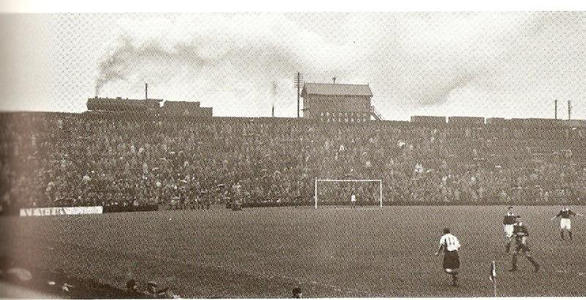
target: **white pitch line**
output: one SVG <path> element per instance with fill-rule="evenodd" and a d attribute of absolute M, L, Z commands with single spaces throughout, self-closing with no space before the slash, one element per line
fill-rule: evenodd
<path fill-rule="evenodd" d="M 164 256 L 153 254 L 138 254 L 146 258 L 170 261 L 183 265 L 183 264 L 215 268 L 230 273 L 238 273 L 247 275 L 253 277 L 269 279 L 275 278 L 275 277 L 292 281 L 304 284 L 309 284 L 319 286 L 327 287 L 336 291 L 340 291 L 355 292 L 373 297 L 373 293 L 352 288 L 345 288 L 330 284 L 317 282 L 318 281 L 310 281 L 277 273 L 271 274 L 263 272 L 261 273 L 231 267 L 218 264 L 211 264 L 195 262 L 187 262 L 181 259 L 176 259 Z M 113 249 L 109 249 L 100 247 L 89 247 L 74 243 L 69 243 L 57 241 L 51 241 L 63 244 L 75 245 L 80 248 L 84 248 L 94 250 L 111 252 L 113 251 L 121 253 L 125 255 L 138 255 L 135 253 L 118 251 Z"/>

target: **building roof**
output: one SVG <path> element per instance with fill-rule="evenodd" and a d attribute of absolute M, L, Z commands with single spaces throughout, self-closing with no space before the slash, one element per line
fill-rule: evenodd
<path fill-rule="evenodd" d="M 305 97 L 307 95 L 322 95 L 345 96 L 367 96 L 372 97 L 373 95 L 368 84 L 346 84 L 312 83 L 305 83 L 302 92 L 302 97 Z"/>

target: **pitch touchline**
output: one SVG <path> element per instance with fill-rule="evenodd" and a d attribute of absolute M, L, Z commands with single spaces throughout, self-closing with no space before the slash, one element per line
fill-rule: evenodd
<path fill-rule="evenodd" d="M 194 262 L 196 263 L 185 263 L 189 265 L 194 265 L 214 268 L 219 269 L 226 272 L 246 274 L 252 277 L 271 279 L 275 278 L 275 277 L 292 281 L 305 284 L 310 284 L 320 286 L 328 287 L 333 289 L 337 291 L 349 291 L 361 293 L 367 295 L 373 295 L 369 292 L 363 291 L 357 289 L 351 288 L 344 288 L 334 285 L 325 283 L 321 283 L 316 281 L 299 279 L 298 278 L 285 275 L 278 273 L 261 272 L 261 273 L 244 270 L 238 268 L 234 269 L 228 266 L 218 264 L 200 263 Z M 172 261 L 181 264 L 182 260 L 170 258 L 165 257 L 157 255 L 146 255 L 156 259 Z"/>
<path fill-rule="evenodd" d="M 229 273 L 244 274 L 253 277 L 271 279 L 276 277 L 300 283 L 326 287 L 330 288 L 336 291 L 346 291 L 355 292 L 371 296 L 373 295 L 372 293 L 352 288 L 345 288 L 330 284 L 317 282 L 318 281 L 301 279 L 277 273 L 273 274 L 263 272 L 261 273 L 244 270 L 237 268 L 231 268 L 231 267 L 218 264 L 214 264 L 193 262 L 186 262 L 182 260 L 162 256 L 154 254 L 143 254 L 141 256 L 148 258 L 166 261 L 171 261 L 181 265 L 196 266 L 211 267 Z M 77 246 L 76 247 L 93 251 L 110 252 L 121 254 L 123 256 L 129 256 L 132 254 L 137 255 L 136 253 L 126 252 L 113 249 L 109 249 L 101 247 L 89 247 L 76 243 L 57 241 L 53 240 L 50 242 L 55 242 L 61 244 Z M 111 281 L 110 284 L 114 284 Z"/>

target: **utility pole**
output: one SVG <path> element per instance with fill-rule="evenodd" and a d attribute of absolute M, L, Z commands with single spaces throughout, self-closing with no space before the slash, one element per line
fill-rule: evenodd
<path fill-rule="evenodd" d="M 297 89 L 297 118 L 300 118 L 300 90 L 303 83 L 303 79 L 301 73 L 299 72 L 297 72 L 296 77 L 294 81 L 294 84 Z"/>
<path fill-rule="evenodd" d="M 271 114 L 272 118 L 276 117 L 275 116 L 275 102 L 277 101 L 276 97 L 277 93 L 277 82 L 273 81 L 272 84 L 272 88 L 271 92 L 272 96 L 272 102 L 273 100 Z"/>
<path fill-rule="evenodd" d="M 571 102 L 572 101 L 568 100 L 568 120 L 571 120 L 571 111 L 572 105 L 571 107 Z"/>

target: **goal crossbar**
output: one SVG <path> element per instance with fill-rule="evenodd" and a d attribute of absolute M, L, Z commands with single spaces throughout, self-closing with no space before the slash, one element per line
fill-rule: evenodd
<path fill-rule="evenodd" d="M 318 183 L 321 182 L 378 182 L 379 184 L 379 206 L 382 207 L 383 205 L 382 183 L 382 179 L 323 179 L 315 178 L 315 182 L 314 187 L 315 187 L 314 202 L 314 206 L 317 210 L 318 202 Z"/>

